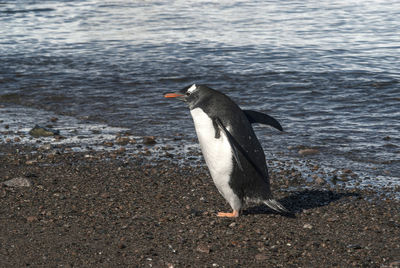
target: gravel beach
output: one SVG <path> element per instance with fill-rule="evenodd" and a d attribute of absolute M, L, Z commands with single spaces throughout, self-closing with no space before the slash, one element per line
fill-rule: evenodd
<path fill-rule="evenodd" d="M 138 155 L 125 155 L 123 151 L 113 152 L 72 152 L 60 147 L 56 150 L 42 151 L 10 143 L 1 145 L 0 166 L 0 267 L 95 267 L 332 267 L 400 267 L 400 202 L 395 199 L 387 198 L 372 190 L 352 190 L 329 186 L 317 181 L 306 189 L 301 178 L 292 178 L 293 170 L 270 171 L 274 196 L 295 213 L 295 217 L 287 217 L 276 214 L 262 206 L 246 208 L 242 216 L 236 219 L 216 218 L 217 211 L 230 211 L 229 206 L 215 188 L 205 166 L 184 166 L 168 161 L 145 161 Z"/>

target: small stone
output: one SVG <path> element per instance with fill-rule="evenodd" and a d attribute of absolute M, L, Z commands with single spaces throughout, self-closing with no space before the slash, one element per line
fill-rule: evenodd
<path fill-rule="evenodd" d="M 237 223 L 233 222 L 229 224 L 229 228 L 230 226 L 231 228 L 236 226 L 236 224 Z"/>
<path fill-rule="evenodd" d="M 325 184 L 327 182 L 325 180 L 319 177 L 318 176 L 315 180 L 315 183 L 319 185 Z"/>
<path fill-rule="evenodd" d="M 267 258 L 269 258 L 267 254 L 263 254 L 262 253 L 255 255 L 255 259 L 258 261 L 265 261 L 269 259 Z"/>
<path fill-rule="evenodd" d="M 38 220 L 39 219 L 35 216 L 29 216 L 25 219 L 29 222 L 33 222 Z"/>
<path fill-rule="evenodd" d="M 336 217 L 331 217 L 326 220 L 329 222 L 334 222 L 338 220 Z"/>
<path fill-rule="evenodd" d="M 31 187 L 31 181 L 26 178 L 21 177 L 17 177 L 7 181 L 3 182 L 3 184 L 9 187 Z"/>
<path fill-rule="evenodd" d="M 52 149 L 52 145 L 50 144 L 46 144 L 41 146 L 40 145 L 39 150 L 45 151 L 49 151 L 48 150 Z"/>
<path fill-rule="evenodd" d="M 151 145 L 156 144 L 155 136 L 144 136 L 143 139 L 143 143 L 147 145 Z"/>
<path fill-rule="evenodd" d="M 14 140 L 14 142 L 20 142 L 22 140 L 18 137 L 15 137 Z"/>
<path fill-rule="evenodd" d="M 353 172 L 349 169 L 343 169 L 342 172 L 346 174 L 349 174 Z"/>
<path fill-rule="evenodd" d="M 116 143 L 120 145 L 127 145 L 130 141 L 129 137 L 117 137 L 116 139 Z"/>
<path fill-rule="evenodd" d="M 57 117 L 54 117 L 50 118 L 50 121 L 53 122 L 57 122 L 58 120 L 58 118 Z"/>
<path fill-rule="evenodd" d="M 315 149 L 302 149 L 298 151 L 298 155 L 299 154 L 303 156 L 318 154 L 319 152 L 319 150 Z"/>
<path fill-rule="evenodd" d="M 36 138 L 42 137 L 46 137 L 51 136 L 58 135 L 60 134 L 58 130 L 56 130 L 49 128 L 44 127 L 37 125 L 34 126 L 29 132 L 30 135 Z"/>
<path fill-rule="evenodd" d="M 120 148 L 116 150 L 116 153 L 122 154 L 123 153 L 126 151 L 125 147 L 120 147 Z"/>
<path fill-rule="evenodd" d="M 350 244 L 346 246 L 348 247 L 346 248 L 351 249 L 361 249 L 362 247 L 358 244 Z"/>
<path fill-rule="evenodd" d="M 56 135 L 55 134 L 54 139 L 58 141 L 64 139 L 66 139 L 66 137 L 60 135 Z"/>
<path fill-rule="evenodd" d="M 391 137 L 389 136 L 387 136 L 382 139 L 386 141 L 387 141 L 391 139 Z"/>
<path fill-rule="evenodd" d="M 307 223 L 303 225 L 303 228 L 306 229 L 312 229 L 313 227 L 311 224 Z"/>
<path fill-rule="evenodd" d="M 107 143 L 107 141 L 103 143 L 104 146 L 111 147 L 115 144 L 114 143 L 109 141 Z"/>
<path fill-rule="evenodd" d="M 199 252 L 204 253 L 208 253 L 206 254 L 210 253 L 210 249 L 209 246 L 200 244 L 200 245 L 197 246 L 196 250 Z"/>
<path fill-rule="evenodd" d="M 101 196 L 103 198 L 108 198 L 111 196 L 107 193 L 102 193 Z"/>
<path fill-rule="evenodd" d="M 126 245 L 123 243 L 119 243 L 118 246 L 119 249 L 123 249 L 126 248 Z"/>

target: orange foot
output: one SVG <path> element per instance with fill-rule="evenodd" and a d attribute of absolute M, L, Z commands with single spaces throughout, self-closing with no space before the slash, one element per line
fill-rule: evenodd
<path fill-rule="evenodd" d="M 232 211 L 234 212 L 228 213 L 220 212 L 216 215 L 219 217 L 238 217 L 239 215 L 239 211 L 235 210 Z"/>

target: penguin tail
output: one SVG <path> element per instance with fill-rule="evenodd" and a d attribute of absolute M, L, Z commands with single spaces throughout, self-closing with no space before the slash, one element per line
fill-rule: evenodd
<path fill-rule="evenodd" d="M 274 199 L 268 199 L 263 202 L 265 205 L 277 212 L 284 215 L 292 217 L 295 217 L 294 213 L 290 211 L 286 208 L 280 203 Z"/>

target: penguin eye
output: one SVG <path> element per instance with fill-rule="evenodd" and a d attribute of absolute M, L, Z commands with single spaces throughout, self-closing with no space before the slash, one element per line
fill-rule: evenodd
<path fill-rule="evenodd" d="M 187 91 L 185 95 L 188 96 L 192 95 L 191 94 L 191 93 Z"/>

